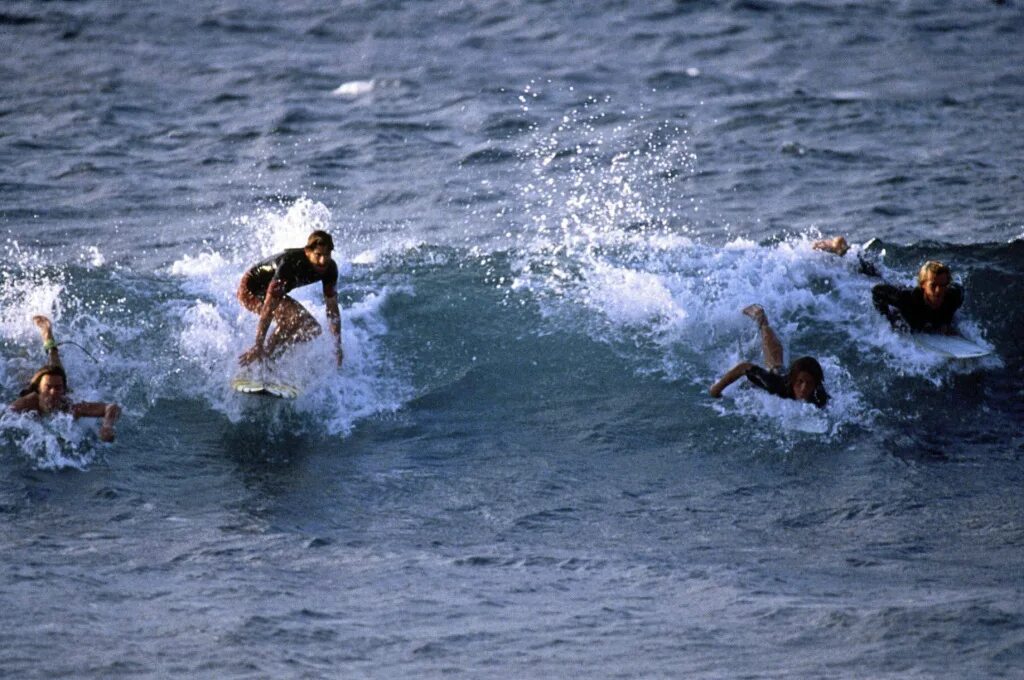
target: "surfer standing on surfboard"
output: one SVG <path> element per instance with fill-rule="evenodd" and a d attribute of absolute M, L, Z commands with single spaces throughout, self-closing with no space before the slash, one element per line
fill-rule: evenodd
<path fill-rule="evenodd" d="M 259 316 L 254 345 L 239 357 L 239 363 L 244 366 L 254 362 L 275 359 L 295 343 L 308 341 L 322 333 L 321 326 L 303 306 L 287 294 L 295 288 L 322 281 L 327 316 L 336 342 L 337 366 L 341 366 L 343 359 L 341 339 L 341 321 L 336 292 L 338 269 L 331 256 L 334 246 L 332 237 L 326 231 L 316 230 L 309 235 L 305 247 L 289 249 L 274 255 L 248 269 L 242 277 L 237 293 L 237 298 L 245 309 Z M 267 338 L 272 321 L 275 327 Z"/>
<path fill-rule="evenodd" d="M 953 325 L 953 317 L 963 302 L 964 294 L 961 285 L 952 282 L 951 269 L 944 263 L 930 259 L 922 265 L 918 273 L 918 286 L 911 288 L 882 283 L 872 287 L 872 300 L 876 309 L 885 316 L 895 330 L 953 335 L 957 333 Z M 837 237 L 816 242 L 813 248 L 842 256 L 850 249 L 844 237 Z M 865 264 L 871 265 L 862 260 L 862 271 Z M 866 273 L 877 275 L 876 271 Z"/>
<path fill-rule="evenodd" d="M 745 376 L 753 385 L 770 393 L 785 398 L 812 403 L 819 408 L 824 408 L 830 398 L 824 387 L 823 371 L 818 361 L 812 357 L 806 356 L 795 360 L 786 372 L 783 363 L 783 347 L 767 319 L 764 309 L 759 304 L 753 304 L 743 309 L 743 313 L 757 323 L 762 342 L 762 350 L 767 369 L 750 362 L 741 362 L 728 371 L 722 378 L 709 388 L 709 394 L 717 399 L 725 388 L 740 378 Z"/>
<path fill-rule="evenodd" d="M 112 442 L 115 437 L 114 425 L 120 416 L 121 410 L 117 403 L 89 402 L 72 403 L 68 398 L 67 376 L 60 359 L 58 349 L 52 333 L 51 321 L 46 316 L 38 315 L 33 317 L 33 321 L 40 331 L 48 358 L 47 364 L 33 375 L 28 386 L 10 406 L 11 411 L 26 412 L 33 411 L 42 415 L 47 415 L 58 411 L 70 413 L 74 418 L 91 417 L 103 419 L 99 431 L 99 438 L 105 442 Z"/>

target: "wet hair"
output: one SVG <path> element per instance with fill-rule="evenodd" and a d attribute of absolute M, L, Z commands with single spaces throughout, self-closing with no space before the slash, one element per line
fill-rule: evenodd
<path fill-rule="evenodd" d="M 940 261 L 934 260 L 929 260 L 924 263 L 919 270 L 918 275 L 918 285 L 922 285 L 927 278 L 937 276 L 944 274 L 952 278 L 951 271 L 948 265 Z"/>
<path fill-rule="evenodd" d="M 305 251 L 312 251 L 318 248 L 323 247 L 329 251 L 333 251 L 334 247 L 333 239 L 328 232 L 321 230 L 316 230 L 311 233 L 308 238 L 305 247 Z"/>
<path fill-rule="evenodd" d="M 790 381 L 800 372 L 805 372 L 811 375 L 816 381 L 819 387 L 824 384 L 824 376 L 822 367 L 817 360 L 809 356 L 804 356 L 793 361 L 789 370 Z"/>
<path fill-rule="evenodd" d="M 38 393 L 42 379 L 48 375 L 55 375 L 62 378 L 64 385 L 65 393 L 70 392 L 66 373 L 62 366 L 58 366 L 48 365 L 38 370 L 31 378 L 28 386 L 22 390 L 19 396 L 27 396 L 34 393 Z"/>

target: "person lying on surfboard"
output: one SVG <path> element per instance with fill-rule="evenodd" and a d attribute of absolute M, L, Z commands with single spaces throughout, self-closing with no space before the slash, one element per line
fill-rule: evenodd
<path fill-rule="evenodd" d="M 249 268 L 242 277 L 237 293 L 237 298 L 245 309 L 259 316 L 254 345 L 239 357 L 239 363 L 244 366 L 254 362 L 275 359 L 295 343 L 309 341 L 323 332 L 320 325 L 304 307 L 287 294 L 295 288 L 321 282 L 330 329 L 336 340 L 337 366 L 341 366 L 343 359 L 341 339 L 341 321 L 336 292 L 338 269 L 331 256 L 334 246 L 332 237 L 325 231 L 317 230 L 310 234 L 304 248 L 287 249 Z M 274 330 L 266 337 L 273 321 Z"/>
<path fill-rule="evenodd" d="M 68 412 L 75 418 L 90 417 L 103 419 L 99 431 L 99 438 L 105 442 L 112 442 L 115 438 L 114 426 L 122 411 L 116 403 L 93 402 L 82 402 L 74 403 L 66 396 L 69 391 L 66 373 L 60 359 L 57 344 L 53 338 L 51 321 L 45 316 L 38 315 L 33 317 L 33 321 L 40 331 L 48 359 L 46 364 L 33 375 L 28 386 L 10 406 L 11 410 L 17 412 L 34 412 L 45 415 L 57 412 Z"/>
<path fill-rule="evenodd" d="M 822 368 L 816 359 L 806 356 L 795 360 L 787 371 L 783 364 L 784 348 L 769 323 L 763 308 L 756 303 L 743 309 L 743 313 L 757 323 L 762 343 L 762 351 L 767 369 L 750 362 L 740 362 L 709 388 L 709 394 L 717 399 L 725 388 L 740 378 L 745 377 L 757 387 L 777 396 L 811 403 L 820 408 L 824 408 L 830 398 L 824 387 L 824 377 Z"/>
<path fill-rule="evenodd" d="M 882 283 L 872 287 L 872 300 L 875 308 L 887 318 L 894 329 L 904 331 L 935 333 L 950 335 L 957 334 L 953 322 L 954 315 L 963 302 L 964 294 L 961 285 L 952 282 L 952 273 L 947 265 L 936 260 L 929 260 L 922 265 L 918 273 L 918 285 L 912 288 Z M 816 242 L 813 248 L 844 256 L 849 247 L 842 235 L 837 237 Z"/>

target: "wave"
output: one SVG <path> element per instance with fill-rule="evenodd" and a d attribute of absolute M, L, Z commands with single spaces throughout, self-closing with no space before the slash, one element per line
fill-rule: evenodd
<path fill-rule="evenodd" d="M 279 370 L 303 388 L 293 404 L 239 396 L 228 388 L 239 355 L 251 342 L 256 320 L 233 298 L 241 272 L 267 254 L 302 243 L 312 229 L 333 227 L 329 209 L 307 198 L 238 218 L 196 252 L 185 253 L 154 274 L 107 265 L 100 246 L 87 247 L 74 262 L 54 262 L 42 251 L 7 242 L 0 310 L 4 376 L 10 398 L 43 359 L 30 317 L 39 312 L 52 317 L 76 399 L 116 400 L 126 408 L 119 430 L 128 430 L 167 401 L 199 402 L 227 424 L 257 424 L 273 437 L 285 430 L 345 437 L 366 420 L 468 400 L 474 407 L 519 417 L 558 400 L 603 400 L 622 393 L 656 390 L 681 413 L 701 412 L 728 433 L 755 423 L 765 438 L 812 436 L 829 440 L 893 423 L 895 391 L 921 403 L 978 375 L 1009 376 L 1021 373 L 1020 313 L 1001 302 L 1024 262 L 1024 243 L 965 245 L 941 243 L 857 245 L 844 259 L 812 249 L 813 233 L 761 244 L 737 237 L 723 244 L 706 244 L 646 205 L 611 175 L 601 177 L 601 202 L 584 193 L 561 194 L 558 201 L 527 200 L 529 224 L 509 245 L 486 248 L 403 242 L 337 254 L 342 278 L 344 367 L 337 371 L 326 335 L 288 353 Z M 894 332 L 870 304 L 871 279 L 858 271 L 855 254 L 868 250 L 891 281 L 909 284 L 918 263 L 929 256 L 947 259 L 968 292 L 959 322 L 964 334 L 994 349 L 991 358 L 954 364 L 928 353 Z M 804 353 L 819 358 L 833 402 L 824 412 L 737 385 L 718 401 L 707 398 L 706 387 L 739 360 L 761 361 L 755 328 L 739 311 L 752 301 L 762 303 L 787 349 L 787 361 Z M 0 420 L 8 448 L 40 467 L 87 466 L 101 449 L 87 424 L 64 424 L 58 434 L 9 415 Z M 327 324 L 319 292 L 311 286 L 293 293 L 323 325 Z M 1015 392 L 1007 378 L 990 381 L 997 411 Z"/>

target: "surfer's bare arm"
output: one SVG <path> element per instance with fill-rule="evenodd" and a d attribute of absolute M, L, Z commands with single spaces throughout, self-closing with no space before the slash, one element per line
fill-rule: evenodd
<path fill-rule="evenodd" d="M 49 318 L 43 315 L 36 315 L 31 319 L 39 330 L 44 345 L 44 349 L 47 353 L 47 365 L 52 366 L 61 366 L 61 362 L 57 346 L 52 333 L 52 324 Z"/>
<path fill-rule="evenodd" d="M 264 343 L 276 309 L 280 303 L 283 293 L 280 283 L 275 280 L 268 287 L 260 312 L 254 345 L 240 356 L 239 361 L 243 366 L 265 357 L 265 350 Z"/>
<path fill-rule="evenodd" d="M 325 300 L 326 314 L 329 321 L 330 330 L 336 341 L 336 349 L 337 365 L 340 367 L 343 361 L 343 352 L 341 334 L 341 315 L 336 293 L 333 289 L 325 290 Z"/>
<path fill-rule="evenodd" d="M 813 249 L 832 253 L 841 257 L 844 256 L 849 249 L 849 245 L 846 239 L 842 236 L 837 236 L 832 238 L 816 241 L 813 245 Z"/>
<path fill-rule="evenodd" d="M 714 384 L 709 389 L 710 396 L 717 398 L 721 396 L 723 390 L 737 380 L 745 375 L 748 370 L 754 365 L 750 362 L 741 362 L 733 367 Z"/>
<path fill-rule="evenodd" d="M 39 411 L 39 395 L 35 392 L 25 396 L 20 397 L 10 404 L 9 409 L 17 413 L 21 413 L 29 411 Z"/>
<path fill-rule="evenodd" d="M 109 442 L 113 441 L 115 437 L 114 425 L 121 415 L 121 408 L 115 403 L 93 402 L 83 402 L 72 405 L 72 415 L 76 418 L 84 417 L 103 418 L 98 435 L 102 441 Z"/>

